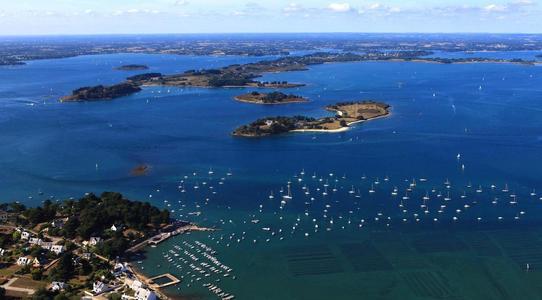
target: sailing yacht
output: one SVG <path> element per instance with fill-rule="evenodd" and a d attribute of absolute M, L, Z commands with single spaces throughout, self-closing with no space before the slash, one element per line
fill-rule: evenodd
<path fill-rule="evenodd" d="M 325 196 L 328 195 L 327 191 L 327 187 L 328 186 L 324 185 L 324 192 L 321 194 Z"/>
<path fill-rule="evenodd" d="M 273 191 L 272 190 L 269 196 L 269 199 L 274 199 Z"/>
<path fill-rule="evenodd" d="M 427 191 L 424 197 L 423 195 L 423 200 L 425 201 L 430 199 L 429 196 L 428 192 Z"/>
<path fill-rule="evenodd" d="M 502 190 L 502 192 L 506 192 L 505 193 L 509 192 L 509 189 L 507 184 L 505 184 L 505 186 Z"/>
<path fill-rule="evenodd" d="M 354 194 L 355 192 L 354 187 L 352 184 L 351 190 L 349 192 L 350 194 Z"/>
<path fill-rule="evenodd" d="M 290 184 L 288 184 L 287 189 L 287 195 L 283 195 L 283 199 L 288 200 L 292 199 L 291 190 Z"/>

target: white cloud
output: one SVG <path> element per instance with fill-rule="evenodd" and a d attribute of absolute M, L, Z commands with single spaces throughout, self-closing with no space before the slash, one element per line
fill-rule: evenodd
<path fill-rule="evenodd" d="M 174 5 L 179 6 L 184 6 L 188 4 L 189 2 L 186 0 L 175 0 L 173 3 Z"/>
<path fill-rule="evenodd" d="M 290 3 L 285 7 L 281 10 L 285 13 L 293 13 L 301 11 L 303 11 L 303 7 L 296 3 Z"/>
<path fill-rule="evenodd" d="M 352 9 L 349 3 L 332 3 L 328 5 L 328 9 L 334 12 L 342 13 L 344 12 L 348 12 Z"/>
<path fill-rule="evenodd" d="M 482 8 L 488 12 L 504 12 L 508 10 L 508 8 L 506 5 L 490 4 Z"/>

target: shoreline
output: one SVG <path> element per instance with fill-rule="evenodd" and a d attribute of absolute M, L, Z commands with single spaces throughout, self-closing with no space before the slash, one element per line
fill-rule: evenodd
<path fill-rule="evenodd" d="M 247 100 L 239 98 L 239 96 L 236 96 L 232 98 L 236 101 L 244 103 L 260 105 L 280 105 L 296 103 L 307 103 L 311 101 L 307 99 L 306 98 L 302 98 L 299 100 L 294 100 L 285 102 L 269 103 L 260 102 Z"/>
<path fill-rule="evenodd" d="M 288 132 L 299 133 L 317 132 L 324 133 L 338 133 L 347 131 L 353 128 L 352 125 L 353 125 L 366 122 L 366 121 L 370 121 L 391 116 L 391 112 L 388 112 L 387 114 L 368 119 L 355 121 L 353 122 L 347 123 L 347 126 L 345 127 L 340 128 L 336 129 L 296 129 Z"/>

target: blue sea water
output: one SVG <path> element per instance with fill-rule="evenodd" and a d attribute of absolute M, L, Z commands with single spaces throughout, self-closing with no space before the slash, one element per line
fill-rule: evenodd
<path fill-rule="evenodd" d="M 142 92 L 116 100 L 81 103 L 59 103 L 58 98 L 81 86 L 114 83 L 139 72 L 114 71 L 113 67 L 123 64 L 147 64 L 151 71 L 168 74 L 190 69 L 208 68 L 273 58 L 114 54 L 28 62 L 26 66 L 0 67 L 0 200 L 18 200 L 33 206 L 50 195 L 58 199 L 81 196 L 84 192 L 119 191 L 131 199 L 145 200 L 173 210 L 175 216 L 222 229 L 215 233 L 198 233 L 177 237 L 149 251 L 140 266 L 151 275 L 168 271 L 184 278 L 180 286 L 169 289 L 168 293 L 212 299 L 212 294 L 200 285 L 210 280 L 241 299 L 357 299 L 364 297 L 375 299 L 412 299 L 454 297 L 497 299 L 540 298 L 539 272 L 523 273 L 526 263 L 542 268 L 542 259 L 533 251 L 542 247 L 542 233 L 538 231 L 542 201 L 530 194 L 533 189 L 542 192 L 542 67 L 507 64 L 457 64 L 447 65 L 400 62 L 370 62 L 315 65 L 308 71 L 264 75 L 264 80 L 285 80 L 307 84 L 289 91 L 309 98 L 309 103 L 278 106 L 259 106 L 233 101 L 234 96 L 252 90 L 241 88 L 219 89 L 162 87 L 145 87 Z M 280 115 L 330 115 L 322 107 L 339 101 L 371 99 L 391 104 L 391 116 L 357 125 L 349 131 L 335 134 L 291 134 L 261 139 L 234 138 L 230 134 L 236 127 L 262 117 Z M 214 275 L 196 280 L 171 252 L 193 251 L 182 242 L 199 241 L 218 251 L 221 261 L 233 268 L 237 280 Z M 294 198 L 281 208 L 279 189 L 286 191 L 289 180 Z M 143 163 L 152 167 L 146 176 L 133 177 L 130 170 Z M 414 178 L 418 187 L 410 193 L 412 201 L 398 202 Z M 431 195 L 431 211 L 427 213 L 419 207 L 423 194 Z M 443 212 L 437 212 L 448 190 L 454 199 Z M 500 192 L 506 184 L 517 197 L 517 204 L 512 204 L 509 193 Z M 306 184 L 311 190 L 314 200 L 303 195 Z M 395 185 L 399 188 L 399 197 L 389 195 Z M 359 199 L 348 193 L 353 185 Z M 330 197 L 321 196 L 326 187 Z M 169 253 L 174 263 L 163 257 Z M 267 198 L 272 190 L 276 199 Z M 475 288 L 473 281 L 486 289 Z"/>

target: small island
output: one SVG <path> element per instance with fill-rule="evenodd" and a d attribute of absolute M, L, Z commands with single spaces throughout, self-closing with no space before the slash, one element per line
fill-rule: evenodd
<path fill-rule="evenodd" d="M 287 94 L 280 92 L 262 93 L 255 91 L 234 97 L 235 100 L 242 102 L 256 104 L 281 104 L 296 103 L 309 102 L 306 98 L 296 95 L 291 94 Z"/>
<path fill-rule="evenodd" d="M 84 87 L 74 90 L 71 95 L 60 98 L 62 102 L 79 101 L 85 101 L 108 100 L 113 99 L 129 95 L 141 91 L 140 86 L 129 82 L 118 84 L 110 86 L 106 86 L 100 85 L 92 87 Z"/>
<path fill-rule="evenodd" d="M 124 65 L 117 67 L 114 68 L 114 70 L 125 71 L 145 70 L 149 69 L 149 67 L 145 65 L 137 64 L 130 64 L 128 65 Z"/>
<path fill-rule="evenodd" d="M 275 135 L 290 132 L 341 132 L 349 129 L 351 125 L 361 122 L 382 117 L 389 115 L 390 106 L 388 104 L 372 101 L 361 101 L 357 102 L 343 102 L 328 106 L 324 109 L 337 113 L 334 117 L 315 118 L 303 116 L 284 117 L 284 116 L 264 118 L 255 121 L 247 125 L 239 126 L 231 135 L 245 137 L 261 137 Z"/>

